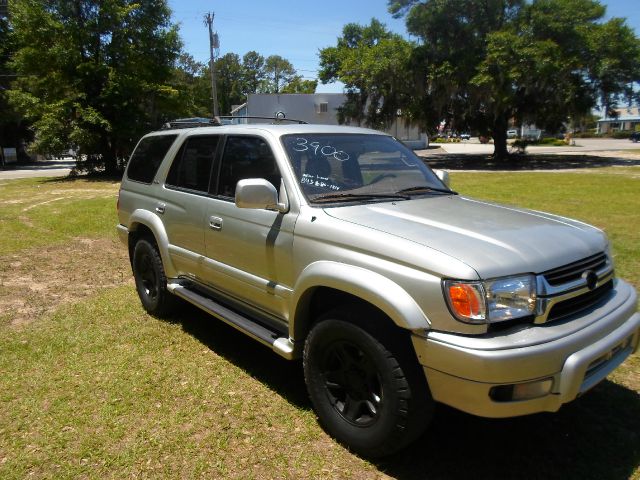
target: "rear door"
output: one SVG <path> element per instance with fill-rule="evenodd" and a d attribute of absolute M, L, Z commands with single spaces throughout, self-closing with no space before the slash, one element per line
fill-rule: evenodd
<path fill-rule="evenodd" d="M 165 227 L 169 241 L 169 252 L 174 265 L 180 275 L 196 278 L 201 278 L 203 261 L 206 253 L 203 228 L 211 178 L 220 136 L 216 135 L 188 136 L 176 155 L 165 180 L 163 202 L 156 207 Z"/>

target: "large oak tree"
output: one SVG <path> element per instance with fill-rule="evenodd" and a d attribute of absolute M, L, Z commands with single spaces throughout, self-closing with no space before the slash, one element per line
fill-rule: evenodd
<path fill-rule="evenodd" d="M 634 89 L 640 79 L 640 40 L 622 18 L 605 19 L 606 8 L 595 0 L 389 0 L 389 8 L 393 14 L 406 19 L 407 30 L 419 40 L 411 45 L 389 32 L 375 20 L 369 26 L 347 25 L 336 46 L 321 49 L 321 81 L 340 80 L 344 82 L 350 99 L 345 108 L 353 119 L 360 116 L 365 123 L 375 125 L 399 109 L 431 131 L 443 120 L 459 130 L 470 128 L 493 137 L 495 146 L 494 156 L 499 159 L 507 158 L 506 130 L 509 122 L 534 123 L 540 127 L 555 130 L 568 120 L 584 117 L 593 107 L 601 106 L 610 111 L 619 103 L 633 101 L 637 96 Z"/>
<path fill-rule="evenodd" d="M 408 30 L 422 41 L 415 51 L 414 68 L 418 75 L 417 93 L 420 101 L 415 113 L 431 119 L 435 116 L 458 122 L 461 127 L 471 127 L 493 136 L 495 146 L 494 156 L 499 159 L 507 157 L 506 134 L 508 122 L 531 123 L 553 131 L 569 119 L 583 116 L 598 104 L 610 111 L 618 102 L 634 100 L 634 86 L 640 79 L 640 41 L 622 19 L 605 20 L 606 8 L 595 0 L 394 0 L 389 0 L 391 13 L 405 16 Z"/>
<path fill-rule="evenodd" d="M 166 0 L 22 0 L 9 2 L 15 50 L 11 65 L 19 76 L 8 94 L 13 105 L 32 121 L 35 134 L 35 148 L 45 152 L 57 152 L 72 144 L 78 148 L 83 161 L 103 166 L 107 173 L 115 173 L 119 163 L 123 162 L 141 134 L 159 126 L 165 119 L 164 112 L 176 110 L 179 93 L 171 83 L 174 78 L 174 66 L 181 46 L 176 25 L 172 24 Z"/>

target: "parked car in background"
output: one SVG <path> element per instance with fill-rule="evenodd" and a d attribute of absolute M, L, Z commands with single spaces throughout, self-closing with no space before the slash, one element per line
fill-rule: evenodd
<path fill-rule="evenodd" d="M 510 129 L 512 130 L 507 130 L 507 138 L 517 138 L 518 136 L 518 130 L 516 129 Z"/>
<path fill-rule="evenodd" d="M 629 140 L 635 143 L 637 143 L 639 140 L 640 142 L 640 132 L 635 132 L 630 135 Z"/>
<path fill-rule="evenodd" d="M 471 137 L 472 136 L 468 133 L 460 133 L 459 136 L 460 139 L 465 140 L 469 140 Z"/>

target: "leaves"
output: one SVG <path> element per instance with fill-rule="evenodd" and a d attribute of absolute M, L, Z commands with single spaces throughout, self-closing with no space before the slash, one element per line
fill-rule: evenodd
<path fill-rule="evenodd" d="M 623 99 L 631 99 L 634 91 L 633 86 L 640 78 L 640 42 L 623 20 L 615 18 L 603 23 L 605 9 L 597 0 L 389 0 L 389 9 L 395 16 L 405 16 L 408 30 L 422 41 L 414 47 L 410 67 L 407 73 L 417 79 L 415 100 L 411 107 L 414 116 L 431 131 L 442 119 L 454 130 L 471 129 L 493 136 L 498 158 L 506 155 L 506 128 L 510 119 L 518 123 L 529 122 L 553 131 L 572 118 L 582 118 L 599 102 L 608 109 Z"/>
<path fill-rule="evenodd" d="M 119 160 L 124 159 L 141 134 L 159 125 L 164 119 L 158 106 L 167 104 L 179 94 L 169 83 L 172 77 L 174 63 L 180 50 L 177 27 L 170 22 L 170 12 L 164 0 L 123 0 L 49 1 L 26 0 L 12 3 L 12 38 L 16 49 L 10 64 L 20 76 L 9 93 L 10 102 L 25 116 L 32 119 L 36 135 L 35 146 L 42 151 L 55 153 L 75 142 L 82 154 L 101 159 L 108 173 L 114 171 Z"/>
<path fill-rule="evenodd" d="M 409 72 L 409 62 L 412 51 L 412 44 L 399 36 L 388 31 L 384 24 L 373 18 L 369 25 L 348 24 L 343 27 L 343 35 L 337 40 L 337 46 L 324 48 L 320 52 L 320 80 L 324 83 L 340 80 L 345 84 L 347 91 L 347 101 L 339 111 L 339 119 L 342 123 L 353 121 L 359 124 L 363 123 L 375 127 L 381 127 L 390 123 L 397 115 L 398 110 L 406 108 L 410 103 L 414 92 L 412 78 Z"/>

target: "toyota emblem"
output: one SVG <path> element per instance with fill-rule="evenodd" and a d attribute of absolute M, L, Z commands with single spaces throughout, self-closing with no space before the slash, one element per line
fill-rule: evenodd
<path fill-rule="evenodd" d="M 586 270 L 581 276 L 581 278 L 584 279 L 589 290 L 593 290 L 596 288 L 598 281 L 598 277 L 596 273 L 592 270 Z"/>

